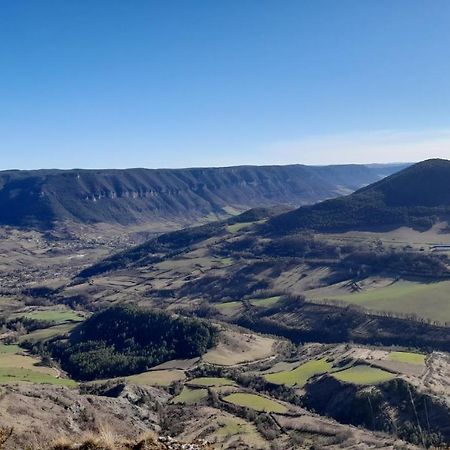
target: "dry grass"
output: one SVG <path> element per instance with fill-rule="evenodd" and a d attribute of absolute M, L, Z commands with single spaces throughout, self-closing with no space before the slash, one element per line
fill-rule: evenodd
<path fill-rule="evenodd" d="M 101 424 L 97 433 L 91 432 L 85 433 L 83 437 L 78 442 L 68 437 L 61 437 L 59 438 L 51 444 L 51 450 L 117 450 L 125 448 L 120 441 L 112 429 L 107 424 Z"/>
<path fill-rule="evenodd" d="M 116 443 L 118 439 L 116 435 L 112 429 L 107 425 L 105 424 L 101 424 L 99 428 L 99 437 L 102 443 L 109 449 L 114 450 L 116 446 Z"/>
<path fill-rule="evenodd" d="M 277 341 L 271 338 L 260 336 L 256 334 L 252 334 L 229 330 L 221 332 L 219 344 L 214 348 L 208 351 L 203 357 L 203 361 L 212 364 L 228 366 L 268 358 L 274 354 L 274 345 Z"/>
<path fill-rule="evenodd" d="M 122 439 L 116 435 L 112 429 L 106 425 L 101 425 L 97 433 L 92 432 L 85 435 L 80 441 L 75 441 L 67 437 L 62 437 L 52 443 L 46 450 L 166 450 L 170 449 L 175 450 L 180 450 L 187 448 L 187 444 L 170 438 L 164 441 L 151 431 L 147 431 L 136 439 Z M 213 450 L 208 444 L 201 442 L 196 442 L 189 444 L 189 448 L 193 450 Z"/>
<path fill-rule="evenodd" d="M 145 385 L 160 386 L 169 386 L 172 382 L 184 380 L 186 378 L 185 373 L 181 370 L 171 369 L 169 370 L 154 370 L 126 377 L 126 379 L 132 383 Z"/>
<path fill-rule="evenodd" d="M 12 428 L 0 428 L 0 449 L 4 448 L 3 447 L 9 439 L 11 437 L 13 430 Z"/>

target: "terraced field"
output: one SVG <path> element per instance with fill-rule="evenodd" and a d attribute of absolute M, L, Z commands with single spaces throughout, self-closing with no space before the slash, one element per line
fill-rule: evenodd
<path fill-rule="evenodd" d="M 341 381 L 361 385 L 369 385 L 378 384 L 392 379 L 396 376 L 394 374 L 384 370 L 366 365 L 360 364 L 362 365 L 357 365 L 345 370 L 333 373 L 333 377 Z"/>
<path fill-rule="evenodd" d="M 271 383 L 287 385 L 288 386 L 296 386 L 301 387 L 305 385 L 309 378 L 317 374 L 329 372 L 332 368 L 332 364 L 326 361 L 323 357 L 322 359 L 307 362 L 292 370 L 281 371 L 264 375 L 264 378 Z"/>
<path fill-rule="evenodd" d="M 230 302 L 226 302 L 215 305 L 217 309 L 218 309 L 221 311 L 223 310 L 236 309 L 242 306 L 242 302 L 238 301 L 232 301 Z"/>
<path fill-rule="evenodd" d="M 286 413 L 287 409 L 285 406 L 278 402 L 256 394 L 248 393 L 233 393 L 224 397 L 224 400 L 230 403 L 240 406 L 253 409 L 257 411 L 265 412 L 282 413 Z"/>
<path fill-rule="evenodd" d="M 254 299 L 250 300 L 250 303 L 254 306 L 263 307 L 267 307 L 272 306 L 278 302 L 280 300 L 281 296 L 275 296 L 271 297 L 258 299 Z"/>
<path fill-rule="evenodd" d="M 228 386 L 233 386 L 237 384 L 232 380 L 226 378 L 218 377 L 200 377 L 190 380 L 189 383 L 190 385 L 199 386 L 211 387 Z"/>
<path fill-rule="evenodd" d="M 132 383 L 136 384 L 156 386 L 169 386 L 173 382 L 177 381 L 181 381 L 185 379 L 185 375 L 183 371 L 174 369 L 170 370 L 155 370 L 142 373 L 126 377 L 126 379 Z"/>
<path fill-rule="evenodd" d="M 207 397 L 208 393 L 207 389 L 192 389 L 186 386 L 185 386 L 179 395 L 173 398 L 172 402 L 177 403 L 189 405 L 195 404 Z"/>
<path fill-rule="evenodd" d="M 426 355 L 421 354 L 417 353 L 405 352 L 390 352 L 388 359 L 392 361 L 394 361 L 404 363 L 414 364 L 421 365 L 425 365 L 425 363 Z"/>

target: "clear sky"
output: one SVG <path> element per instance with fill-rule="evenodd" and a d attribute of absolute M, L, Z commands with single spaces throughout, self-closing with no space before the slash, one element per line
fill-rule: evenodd
<path fill-rule="evenodd" d="M 413 161 L 433 157 L 450 157 L 450 0 L 54 0 L 0 0 L 0 168 L 81 167 L 170 167 L 299 163 L 316 164 L 362 162 Z"/>

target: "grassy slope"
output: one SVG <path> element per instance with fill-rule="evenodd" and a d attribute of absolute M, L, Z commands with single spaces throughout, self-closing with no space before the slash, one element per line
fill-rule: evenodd
<path fill-rule="evenodd" d="M 172 382 L 184 380 L 185 376 L 183 371 L 174 369 L 170 370 L 155 370 L 133 375 L 126 377 L 126 379 L 132 383 L 145 385 L 162 386 L 169 386 Z"/>
<path fill-rule="evenodd" d="M 391 352 L 388 359 L 392 361 L 413 364 L 420 365 L 424 365 L 425 363 L 426 355 L 421 354 L 417 353 L 405 352 Z"/>
<path fill-rule="evenodd" d="M 332 299 L 360 305 L 372 310 L 393 312 L 407 314 L 416 314 L 417 316 L 443 323 L 450 322 L 450 303 L 449 299 L 450 285 L 450 281 L 442 281 L 442 282 L 422 284 L 413 282 L 399 282 L 386 287 L 353 294 L 341 295 L 330 297 Z"/>
<path fill-rule="evenodd" d="M 309 361 L 292 370 L 278 372 L 265 375 L 267 381 L 277 384 L 283 384 L 289 386 L 293 386 L 295 385 L 301 387 L 308 381 L 308 379 L 317 374 L 329 372 L 333 366 L 324 359 L 319 360 Z"/>
<path fill-rule="evenodd" d="M 229 448 L 224 445 L 232 444 L 238 440 L 242 440 L 244 445 L 247 445 L 251 448 L 268 448 L 266 443 L 259 434 L 254 425 L 242 419 L 235 417 L 224 417 L 218 419 L 219 428 L 214 434 L 222 445 L 218 448 Z"/>
<path fill-rule="evenodd" d="M 190 380 L 189 383 L 190 385 L 203 386 L 207 387 L 220 386 L 229 386 L 236 385 L 236 383 L 232 380 L 226 378 L 220 377 L 201 377 Z"/>
<path fill-rule="evenodd" d="M 224 396 L 224 400 L 230 403 L 260 411 L 280 413 L 284 413 L 287 412 L 287 408 L 283 405 L 275 401 L 255 394 L 247 393 L 232 393 L 225 397 Z"/>
<path fill-rule="evenodd" d="M 365 385 L 374 384 L 378 384 L 391 379 L 395 377 L 395 375 L 389 372 L 376 368 L 365 365 L 358 365 L 339 372 L 336 372 L 332 375 L 338 380 L 350 383 L 357 384 Z"/>
<path fill-rule="evenodd" d="M 30 356 L 21 354 L 22 350 L 16 345 L 0 345 L 0 384 L 5 384 L 27 382 L 35 383 L 52 384 L 71 386 L 75 386 L 77 384 L 71 380 L 56 377 L 56 372 L 51 368 L 44 366 L 36 365 L 40 362 L 38 359 Z"/>
<path fill-rule="evenodd" d="M 263 307 L 267 307 L 272 306 L 278 302 L 280 300 L 281 296 L 272 296 L 274 297 L 262 298 L 254 299 L 250 300 L 250 303 L 254 306 Z"/>
<path fill-rule="evenodd" d="M 69 310 L 65 311 L 49 310 L 41 311 L 35 311 L 23 314 L 22 317 L 41 321 L 52 322 L 60 324 L 68 322 L 78 322 L 83 320 L 83 317 L 74 311 Z"/>
<path fill-rule="evenodd" d="M 29 369 L 25 369 L 16 367 L 0 367 L 0 384 L 6 384 L 28 382 L 32 383 L 62 385 L 70 387 L 76 386 L 76 383 L 74 381 L 67 379 L 59 378 L 43 373 L 34 371 Z"/>
<path fill-rule="evenodd" d="M 207 389 L 191 389 L 185 386 L 180 394 L 173 398 L 173 403 L 180 403 L 188 405 L 194 404 L 200 401 L 205 398 L 208 394 Z"/>
<path fill-rule="evenodd" d="M 215 347 L 209 350 L 201 359 L 205 362 L 211 364 L 229 366 L 246 362 L 254 361 L 267 358 L 274 354 L 274 345 L 276 340 L 268 337 L 257 335 L 244 334 L 229 330 L 222 333 L 220 339 L 219 344 Z"/>
<path fill-rule="evenodd" d="M 9 354 L 16 354 L 18 351 L 19 353 L 20 347 L 17 345 L 10 345 L 0 344 L 0 355 Z"/>
<path fill-rule="evenodd" d="M 68 323 L 70 324 L 65 324 L 53 326 L 48 328 L 40 329 L 34 331 L 28 334 L 24 335 L 19 338 L 19 342 L 29 341 L 34 343 L 40 341 L 45 340 L 57 336 L 65 334 L 75 328 L 76 324 L 72 323 Z"/>

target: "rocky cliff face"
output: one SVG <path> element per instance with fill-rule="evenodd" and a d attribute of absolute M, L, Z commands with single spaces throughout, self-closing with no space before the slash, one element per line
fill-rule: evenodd
<path fill-rule="evenodd" d="M 198 169 L 165 169 L 157 170 L 137 169 L 115 170 L 70 170 L 8 171 L 0 172 L 0 224 L 5 225 L 47 228 L 56 222 L 69 221 L 81 223 L 102 223 L 130 224 L 169 220 L 187 224 L 198 219 L 220 217 L 255 207 L 284 204 L 294 206 L 309 204 L 328 198 L 348 193 L 381 178 L 379 169 L 355 165 L 313 167 L 295 165 L 261 167 L 251 166 Z M 398 167 L 392 166 L 389 170 L 396 171 Z"/>

